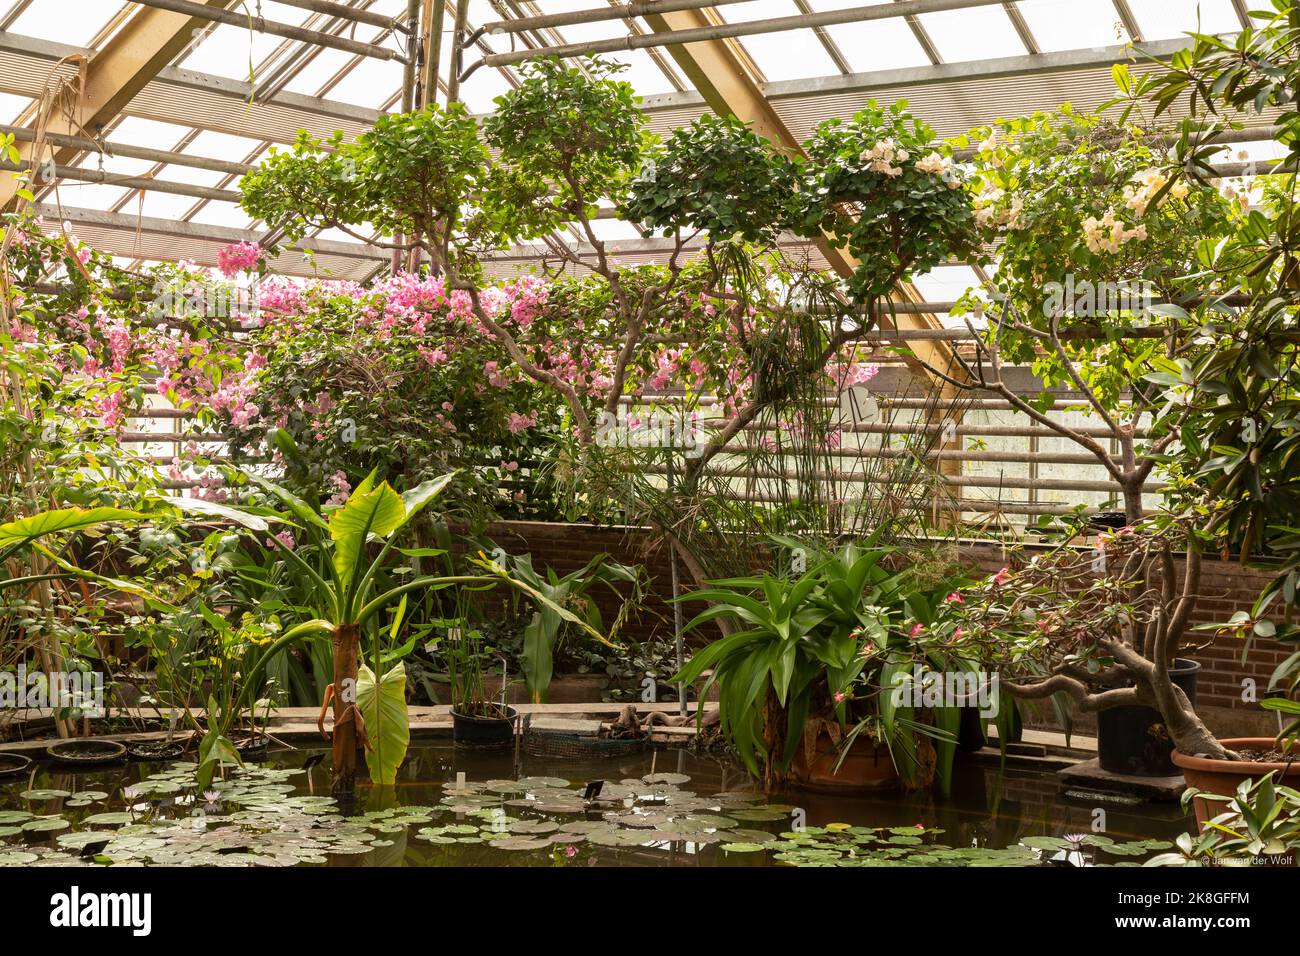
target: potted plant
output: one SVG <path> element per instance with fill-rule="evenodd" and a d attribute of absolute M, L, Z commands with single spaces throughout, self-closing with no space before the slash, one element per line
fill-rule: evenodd
<path fill-rule="evenodd" d="M 492 699 L 484 687 L 482 664 L 481 632 L 462 623 L 448 629 L 446 653 L 451 681 L 453 732 L 453 740 L 457 745 L 489 749 L 501 749 L 509 746 L 514 739 L 516 711 L 504 700 L 506 676 L 503 671 L 500 699 Z"/>
<path fill-rule="evenodd" d="M 913 616 L 929 620 L 937 608 L 936 592 L 951 593 L 950 581 L 923 587 L 912 569 L 890 570 L 882 562 L 897 556 L 894 549 L 878 545 L 876 536 L 861 544 L 850 543 L 829 554 L 816 552 L 809 543 L 780 538 L 777 543 L 814 553 L 807 571 L 798 577 L 759 576 L 719 580 L 682 598 L 713 603 L 690 622 L 688 630 L 721 618 L 731 622 L 730 634 L 696 652 L 673 682 L 692 682 L 709 672 L 701 697 L 718 686 L 721 730 L 752 774 L 770 788 L 788 780 L 814 788 L 858 792 L 904 785 L 927 786 L 936 775 L 947 789 L 961 711 L 955 706 L 916 707 L 898 703 L 897 689 L 917 673 L 929 671 L 931 647 L 912 642 L 925 628 Z"/>
<path fill-rule="evenodd" d="M 1300 791 L 1279 785 L 1270 772 L 1260 777 L 1241 781 L 1231 795 L 1201 791 L 1194 786 L 1185 791 L 1182 800 L 1184 809 L 1192 802 L 1197 806 L 1196 815 L 1202 826 L 1199 836 L 1183 834 L 1177 838 L 1177 851 L 1157 856 L 1146 863 L 1151 866 L 1170 865 L 1241 865 L 1296 866 L 1300 845 Z"/>

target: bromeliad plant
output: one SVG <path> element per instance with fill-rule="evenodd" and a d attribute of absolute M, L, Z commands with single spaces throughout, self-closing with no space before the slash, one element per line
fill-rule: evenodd
<path fill-rule="evenodd" d="M 809 543 L 783 539 L 777 543 L 796 549 L 811 566 L 799 577 L 759 576 L 717 580 L 683 598 L 713 603 L 690 622 L 688 630 L 712 621 L 730 621 L 731 633 L 696 653 L 673 681 L 692 683 L 711 670 L 701 697 L 718 684 L 721 729 L 750 771 L 770 788 L 786 778 L 800 746 L 808 746 L 823 728 L 845 747 L 864 732 L 887 745 L 903 780 L 913 786 L 928 785 L 933 762 L 919 758 L 922 737 L 955 745 L 956 708 L 936 708 L 932 726 L 918 708 L 895 706 L 890 693 L 897 683 L 930 666 L 931 648 L 912 645 L 914 616 L 928 619 L 943 594 L 952 592 L 953 580 L 925 583 L 911 567 L 893 571 L 884 563 L 897 555 L 895 549 L 877 544 L 878 534 L 861 543 L 809 557 Z M 946 787 L 951 754 L 939 766 L 941 783 Z"/>

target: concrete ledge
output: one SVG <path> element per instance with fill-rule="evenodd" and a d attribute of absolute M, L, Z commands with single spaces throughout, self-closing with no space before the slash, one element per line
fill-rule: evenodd
<path fill-rule="evenodd" d="M 1177 802 L 1187 786 L 1182 775 L 1158 777 L 1118 774 L 1102 769 L 1098 759 L 1093 759 L 1059 770 L 1057 775 L 1063 789 L 1069 790 L 1073 789 L 1130 795 L 1157 802 Z"/>

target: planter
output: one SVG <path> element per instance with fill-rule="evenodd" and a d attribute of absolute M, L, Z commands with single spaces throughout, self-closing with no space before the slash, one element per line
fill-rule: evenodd
<path fill-rule="evenodd" d="M 128 745 L 127 754 L 131 760 L 142 761 L 155 761 L 174 760 L 184 756 L 186 744 L 182 742 L 170 742 L 158 741 L 156 742 L 145 742 Z"/>
<path fill-rule="evenodd" d="M 18 753 L 0 753 L 0 778 L 4 778 L 22 775 L 27 772 L 32 763 L 30 758 Z"/>
<path fill-rule="evenodd" d="M 507 717 L 482 717 L 462 714 L 452 710 L 453 726 L 453 740 L 456 745 L 484 749 L 508 749 L 513 743 L 515 732 L 515 723 L 516 711 L 511 707 L 506 707 Z"/>
<path fill-rule="evenodd" d="M 264 734 L 260 734 L 254 737 L 250 735 L 232 739 L 231 742 L 242 760 L 255 762 L 265 760 L 269 753 L 270 739 Z"/>
<path fill-rule="evenodd" d="M 961 754 L 969 754 L 977 752 L 984 748 L 987 742 L 987 722 L 978 706 L 966 706 L 961 708 L 960 719 L 958 730 L 957 751 Z"/>
<path fill-rule="evenodd" d="M 811 764 L 807 759 L 805 746 L 798 747 L 790 769 L 798 787 L 814 791 L 845 794 L 864 794 L 893 789 L 899 785 L 899 777 L 887 747 L 863 735 L 855 739 L 848 752 L 840 762 L 840 750 L 824 729 L 818 732 Z"/>
<path fill-rule="evenodd" d="M 558 675 L 554 677 L 544 695 L 544 701 L 548 703 L 601 703 L 602 693 L 611 684 L 608 675 L 601 673 Z M 511 704 L 531 703 L 525 684 L 520 679 L 509 683 L 507 690 L 507 701 Z"/>
<path fill-rule="evenodd" d="M 1284 762 L 1233 761 L 1186 755 L 1175 751 L 1172 760 L 1181 769 L 1188 786 L 1206 792 L 1226 796 L 1234 795 L 1238 786 L 1247 779 L 1258 780 L 1270 772 L 1275 772 L 1274 783 L 1295 787 L 1300 778 L 1300 766 Z M 1225 738 L 1218 741 L 1227 750 L 1245 749 L 1267 751 L 1277 748 L 1275 738 Z M 1199 825 L 1203 825 L 1223 810 L 1223 805 L 1206 802 L 1198 797 L 1194 799 L 1196 817 Z"/>
<path fill-rule="evenodd" d="M 90 738 L 63 740 L 46 746 L 46 754 L 53 760 L 62 764 L 85 766 L 98 766 L 118 763 L 126 760 L 126 746 L 117 742 Z"/>
<path fill-rule="evenodd" d="M 1158 711 L 1148 706 L 1126 706 L 1103 709 L 1097 716 L 1098 759 L 1102 769 L 1111 773 L 1140 776 L 1174 776 L 1179 772 L 1172 759 L 1174 747 L 1163 718 Z M 1196 680 L 1201 664 L 1187 659 L 1178 659 L 1170 670 L 1171 681 L 1184 691 L 1191 703 L 1195 703 Z"/>

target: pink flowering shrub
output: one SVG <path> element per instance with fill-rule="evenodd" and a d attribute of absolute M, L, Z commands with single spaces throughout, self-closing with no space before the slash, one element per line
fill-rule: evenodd
<path fill-rule="evenodd" d="M 233 278 L 241 272 L 250 271 L 256 271 L 264 258 L 264 251 L 257 243 L 247 242 L 237 242 L 222 248 L 218 253 L 218 266 L 222 274 L 227 278 Z"/>

